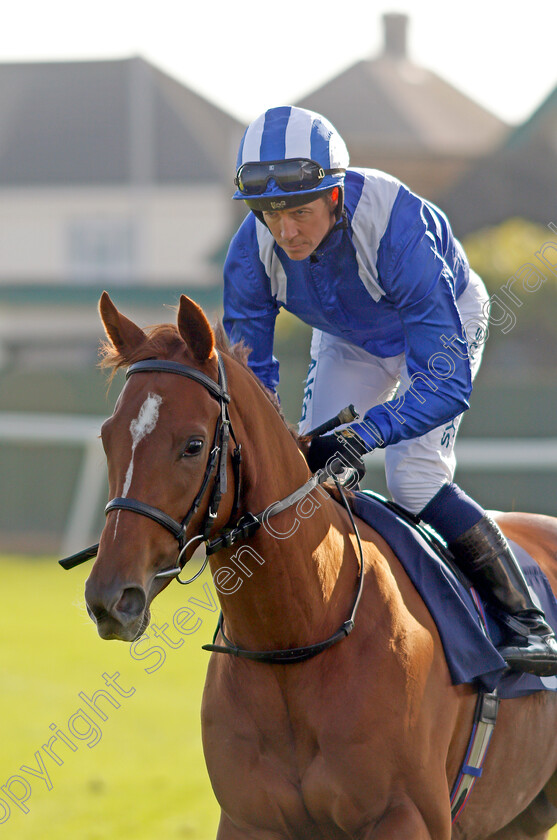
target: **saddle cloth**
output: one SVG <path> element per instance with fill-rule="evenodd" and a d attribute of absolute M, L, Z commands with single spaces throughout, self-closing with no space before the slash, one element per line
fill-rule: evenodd
<path fill-rule="evenodd" d="M 397 556 L 430 612 L 437 626 L 453 684 L 475 683 L 487 691 L 497 690 L 500 698 L 512 698 L 543 690 L 557 690 L 557 677 L 540 678 L 532 675 L 506 671 L 506 665 L 496 648 L 502 642 L 503 634 L 500 622 L 487 603 L 482 602 L 487 635 L 474 600 L 477 595 L 460 573 L 452 569 L 436 548 L 436 538 L 432 538 L 428 530 L 414 524 L 386 500 L 370 491 L 356 491 L 350 503 L 353 512 L 366 522 L 382 536 Z M 544 573 L 531 557 L 514 542 L 509 542 L 521 566 L 535 601 L 539 601 L 551 626 L 557 630 L 557 602 Z"/>

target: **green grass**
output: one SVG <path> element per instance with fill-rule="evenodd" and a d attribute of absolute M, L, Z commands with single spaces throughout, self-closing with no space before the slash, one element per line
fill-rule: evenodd
<path fill-rule="evenodd" d="M 211 640 L 217 614 L 194 606 L 201 624 L 193 635 L 180 637 L 176 630 L 167 633 L 174 642 L 183 637 L 184 644 L 175 650 L 152 638 L 148 645 L 163 644 L 166 659 L 153 654 L 141 661 L 131 658 L 129 644 L 101 641 L 83 607 L 83 587 L 87 568 L 64 572 L 53 560 L 1 559 L 3 605 L 0 621 L 2 688 L 0 700 L 0 788 L 14 775 L 29 779 L 32 791 L 24 813 L 0 790 L 0 819 L 6 816 L 1 802 L 11 802 L 11 814 L 0 827 L 1 837 L 20 840 L 108 840 L 132 837 L 136 840 L 170 840 L 175 839 L 214 840 L 219 812 L 206 774 L 201 745 L 199 712 L 208 654 L 200 650 L 201 644 Z M 201 584 L 186 589 L 172 584 L 155 605 L 153 620 L 160 625 L 171 621 L 176 610 L 194 596 L 206 600 Z M 68 720 L 81 708 L 90 713 L 103 737 L 92 747 L 94 735 L 80 741 L 68 731 Z M 108 719 L 102 721 L 78 696 L 81 691 L 90 697 L 98 689 L 108 690 L 121 706 L 116 708 L 105 698 L 97 703 Z M 41 749 L 54 734 L 49 728 L 52 722 L 79 747 L 74 752 L 59 739 L 51 745 L 64 763 L 60 766 Z M 20 770 L 22 764 L 39 771 L 38 751 L 50 778 L 51 791 L 43 780 Z M 104 682 L 103 674 L 116 675 L 117 685 L 131 696 L 125 697 Z M 23 795 L 23 784 L 13 780 L 9 785 L 16 798 Z M 74 719 L 74 727 L 87 734 L 85 719 Z M 160 664 L 158 668 L 147 674 L 144 668 Z"/>
<path fill-rule="evenodd" d="M 0 618 L 2 689 L 0 697 L 0 804 L 10 801 L 2 785 L 21 797 L 24 788 L 13 777 L 27 778 L 31 785 L 26 814 L 11 801 L 11 814 L 0 826 L 0 837 L 16 840 L 119 840 L 132 837 L 136 840 L 214 840 L 219 813 L 206 773 L 201 747 L 199 711 L 208 655 L 199 649 L 212 635 L 217 615 L 187 601 L 192 597 L 208 601 L 200 581 L 186 589 L 173 584 L 155 603 L 153 622 L 172 626 L 167 633 L 175 644 L 182 638 L 183 646 L 173 649 L 151 635 L 139 652 L 159 646 L 165 653 L 139 660 L 132 658 L 128 644 L 100 641 L 83 607 L 83 584 L 89 569 L 83 567 L 64 573 L 53 560 L 1 558 L 3 607 Z M 90 712 L 102 737 L 93 747 L 69 732 L 69 721 L 78 710 L 90 711 L 78 693 L 90 696 L 99 689 L 107 690 L 121 705 L 117 709 L 106 700 L 98 704 L 107 721 Z M 196 612 L 188 626 L 201 622 L 193 634 L 181 637 L 171 624 L 177 609 L 188 604 Z M 51 745 L 64 763 L 58 766 L 41 748 L 53 735 L 49 727 L 53 723 L 78 746 L 74 752 L 59 739 Z M 48 791 L 45 781 L 21 770 L 22 765 L 40 770 L 36 752 L 43 761 L 52 789 Z M 116 675 L 116 683 L 126 696 L 104 683 L 103 674 Z M 85 719 L 73 719 L 82 734 L 86 734 Z M 552 830 L 552 840 L 557 840 L 557 830 Z"/>

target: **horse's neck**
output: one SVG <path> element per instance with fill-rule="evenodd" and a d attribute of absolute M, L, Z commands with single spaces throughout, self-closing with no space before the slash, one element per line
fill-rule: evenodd
<path fill-rule="evenodd" d="M 303 500 L 275 516 L 264 517 L 261 529 L 248 541 L 216 556 L 213 566 L 213 577 L 220 597 L 229 636 L 236 645 L 255 649 L 299 646 L 320 640 L 338 628 L 348 614 L 358 562 L 342 564 L 344 552 L 354 555 L 354 549 L 349 540 L 346 520 L 339 507 L 323 489 L 316 489 Z M 271 405 L 260 420 L 260 429 L 246 428 L 244 439 L 250 443 L 245 458 L 247 473 L 243 480 L 242 508 L 256 514 L 266 510 L 272 514 L 272 505 L 304 484 L 310 475 L 294 441 Z"/>
<path fill-rule="evenodd" d="M 320 641 L 335 631 L 348 616 L 358 566 L 355 554 L 346 537 L 342 522 L 337 513 L 334 526 L 326 510 L 335 504 L 330 500 L 307 519 L 300 519 L 294 508 L 280 515 L 281 525 L 271 519 L 265 521 L 255 536 L 226 553 L 214 571 L 214 580 L 219 593 L 229 636 L 236 645 L 252 649 L 296 647 Z M 342 565 L 345 551 L 354 555 L 354 563 Z"/>

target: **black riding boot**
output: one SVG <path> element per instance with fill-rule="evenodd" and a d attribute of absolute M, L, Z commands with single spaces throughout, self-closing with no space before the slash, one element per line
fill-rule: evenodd
<path fill-rule="evenodd" d="M 499 648 L 499 652 L 512 670 L 526 672 L 540 676 L 557 675 L 557 642 L 552 630 L 546 622 L 544 612 L 534 604 L 521 569 L 500 529 L 489 516 L 484 515 L 480 520 L 449 545 L 457 563 L 483 596 L 506 614 L 511 634 L 508 643 Z"/>

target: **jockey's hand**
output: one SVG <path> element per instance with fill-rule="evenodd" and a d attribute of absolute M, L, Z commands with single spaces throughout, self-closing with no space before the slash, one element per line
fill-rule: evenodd
<path fill-rule="evenodd" d="M 365 467 L 361 457 L 372 449 L 349 427 L 333 434 L 312 438 L 308 451 L 307 459 L 310 469 L 314 474 L 319 468 L 328 467 L 330 473 L 335 475 L 347 468 L 354 468 L 358 475 L 358 482 L 365 476 Z"/>

